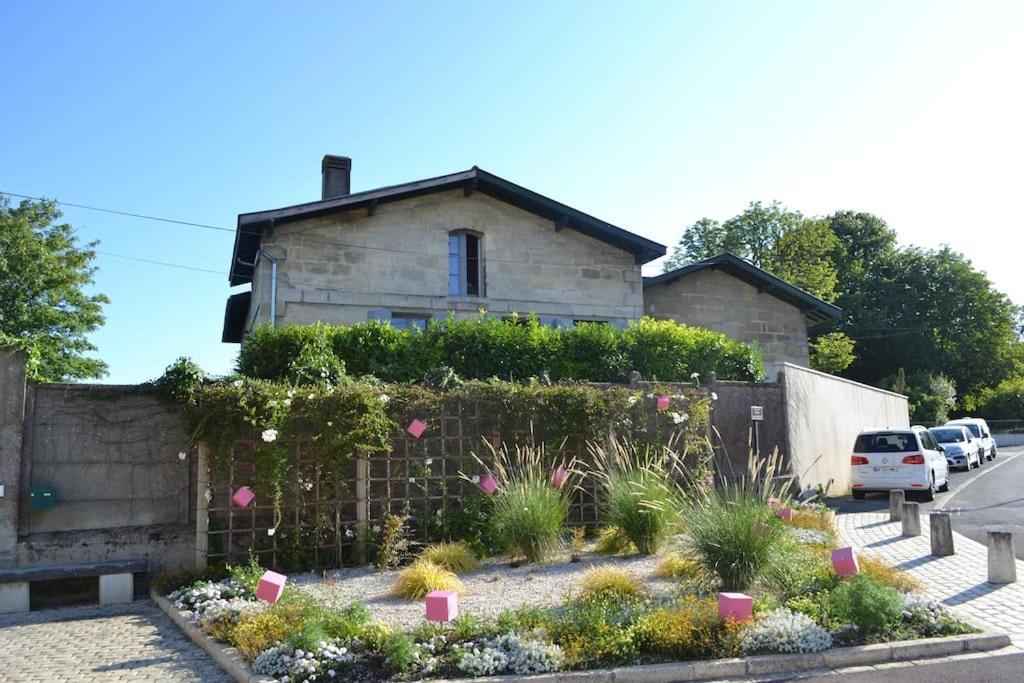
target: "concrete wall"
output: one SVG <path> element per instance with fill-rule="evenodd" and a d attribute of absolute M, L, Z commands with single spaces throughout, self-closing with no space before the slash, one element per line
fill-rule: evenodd
<path fill-rule="evenodd" d="M 749 454 L 754 450 L 754 427 L 750 418 L 751 406 L 762 406 L 765 418 L 757 426 L 757 439 L 760 455 L 766 456 L 776 449 L 781 453 L 788 453 L 788 448 L 782 385 L 777 383 L 762 384 L 719 381 L 710 386 L 718 398 L 714 404 L 711 439 L 716 451 L 716 466 L 719 472 L 731 477 L 746 474 Z"/>
<path fill-rule="evenodd" d="M 0 501 L 0 568 L 124 559 L 149 559 L 155 571 L 193 565 L 195 560 L 195 515 L 192 498 L 195 467 L 179 410 L 134 387 L 24 383 L 24 359 L 0 348 L 0 481 L 7 493 Z M 32 486 L 55 486 L 57 505 L 49 510 L 30 509 L 29 496 Z M 21 412 L 17 408 L 20 387 Z"/>
<path fill-rule="evenodd" d="M 277 323 L 348 323 L 366 321 L 369 312 L 380 309 L 443 316 L 448 310 L 460 315 L 475 315 L 482 307 L 496 315 L 536 313 L 543 316 L 616 321 L 636 320 L 643 314 L 643 295 L 640 269 L 632 255 L 567 228 L 556 233 L 552 222 L 478 192 L 466 197 L 461 189 L 380 205 L 371 217 L 364 208 L 277 227 L 272 235 L 263 237 L 263 249 L 279 260 Z M 461 228 L 481 232 L 485 269 L 485 297 L 448 297 L 448 233 Z M 255 273 L 249 323 L 268 321 L 270 305 L 269 263 L 262 260 Z"/>
<path fill-rule="evenodd" d="M 831 496 L 845 495 L 850 489 L 850 455 L 857 434 L 864 429 L 910 427 L 908 403 L 905 396 L 865 385 L 806 368 L 786 364 L 783 369 L 785 411 L 792 471 L 799 476 L 802 487 L 825 486 Z"/>
<path fill-rule="evenodd" d="M 670 282 L 647 287 L 644 292 L 644 306 L 645 314 L 658 319 L 668 319 L 721 332 L 737 340 L 756 343 L 761 350 L 768 377 L 775 377 L 785 362 L 808 366 L 809 356 L 806 321 L 799 309 L 720 270 L 704 269 L 686 275 Z"/>

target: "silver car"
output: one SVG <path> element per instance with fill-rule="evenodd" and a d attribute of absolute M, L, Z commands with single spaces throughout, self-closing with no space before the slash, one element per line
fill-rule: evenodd
<path fill-rule="evenodd" d="M 971 432 L 966 426 L 949 424 L 941 427 L 933 427 L 928 430 L 943 449 L 949 467 L 967 470 L 982 466 L 981 441 L 974 438 Z"/>

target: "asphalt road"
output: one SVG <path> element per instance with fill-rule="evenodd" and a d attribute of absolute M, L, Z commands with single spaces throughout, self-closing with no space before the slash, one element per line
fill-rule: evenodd
<path fill-rule="evenodd" d="M 782 678 L 777 680 L 798 680 L 804 682 L 819 681 L 823 683 L 876 683 L 880 681 L 896 683 L 1020 683 L 1024 678 L 1024 654 L 994 655 L 966 660 L 962 659 L 942 659 L 931 662 L 919 662 L 912 665 L 888 668 L 883 671 L 874 670 L 856 673 L 835 673 L 816 676 Z"/>
<path fill-rule="evenodd" d="M 954 471 L 951 475 L 950 492 L 938 493 L 933 503 L 920 502 L 922 514 L 933 509 L 951 511 L 954 530 L 982 544 L 986 543 L 986 532 L 991 529 L 1008 530 L 1015 534 L 1017 558 L 1024 559 L 1024 456 L 1024 447 L 1000 448 L 996 459 L 968 472 Z M 841 512 L 888 511 L 888 494 L 878 494 L 868 494 L 864 501 L 855 501 L 850 497 L 830 501 L 830 505 Z"/>

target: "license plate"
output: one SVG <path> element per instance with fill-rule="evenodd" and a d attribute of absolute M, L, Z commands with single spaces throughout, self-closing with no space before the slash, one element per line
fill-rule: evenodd
<path fill-rule="evenodd" d="M 897 472 L 897 466 L 876 466 L 872 468 L 874 472 Z"/>

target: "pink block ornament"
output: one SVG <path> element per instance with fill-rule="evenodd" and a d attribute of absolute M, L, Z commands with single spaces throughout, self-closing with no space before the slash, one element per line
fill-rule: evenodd
<path fill-rule="evenodd" d="M 570 473 L 563 467 L 559 466 L 553 474 L 552 477 L 552 485 L 558 488 L 562 488 Z"/>
<path fill-rule="evenodd" d="M 670 400 L 669 396 L 665 395 L 658 395 L 656 398 L 656 410 L 661 411 L 667 410 L 670 406 Z"/>
<path fill-rule="evenodd" d="M 859 572 L 858 564 L 852 547 L 844 547 L 832 551 L 831 556 L 832 563 L 836 576 L 842 578 L 853 576 Z"/>
<path fill-rule="evenodd" d="M 773 508 L 779 509 L 782 505 L 782 501 L 778 498 L 773 497 L 768 499 L 768 504 Z"/>
<path fill-rule="evenodd" d="M 431 621 L 442 622 L 448 622 L 458 616 L 458 594 L 454 591 L 435 591 L 428 594 L 425 599 L 426 609 L 426 619 Z"/>
<path fill-rule="evenodd" d="M 418 419 L 414 419 L 407 427 L 407 431 L 415 438 L 420 438 L 426 429 L 426 423 Z"/>
<path fill-rule="evenodd" d="M 255 498 L 254 492 L 248 486 L 242 486 L 234 493 L 231 500 L 234 505 L 241 508 L 244 508 L 249 506 Z"/>
<path fill-rule="evenodd" d="M 272 603 L 276 603 L 280 598 L 288 578 L 284 575 L 268 570 L 260 578 L 256 592 L 256 598 Z"/>
<path fill-rule="evenodd" d="M 793 514 L 793 509 L 786 507 L 782 507 L 777 510 L 778 517 L 785 521 L 791 521 Z"/>
<path fill-rule="evenodd" d="M 486 475 L 481 477 L 478 485 L 481 490 L 488 495 L 492 494 L 498 489 L 497 481 L 490 475 Z"/>
<path fill-rule="evenodd" d="M 723 620 L 732 620 L 740 622 L 752 620 L 753 597 L 740 593 L 729 593 L 723 592 L 718 594 L 718 608 L 719 618 Z"/>

